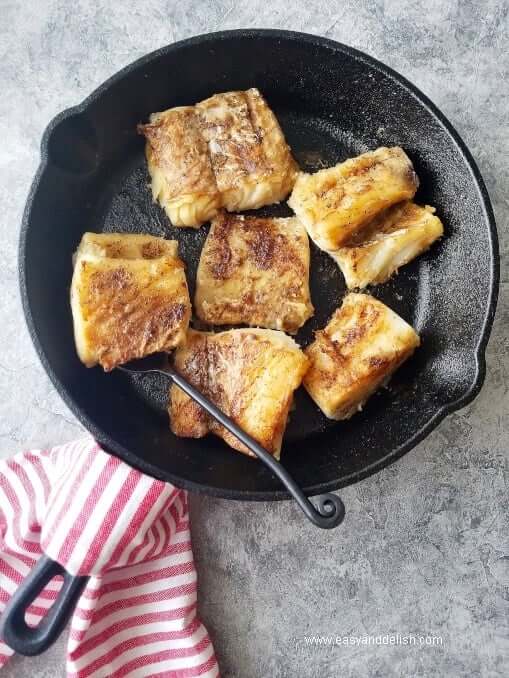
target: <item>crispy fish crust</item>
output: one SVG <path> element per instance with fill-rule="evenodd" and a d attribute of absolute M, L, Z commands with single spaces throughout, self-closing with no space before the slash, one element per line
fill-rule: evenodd
<path fill-rule="evenodd" d="M 308 236 L 302 224 L 295 218 L 258 218 L 222 213 L 214 219 L 202 251 L 197 273 L 195 308 L 199 318 L 210 325 L 239 324 L 270 328 L 295 333 L 313 313 L 309 289 L 309 270 L 310 256 Z"/>
<path fill-rule="evenodd" d="M 429 206 L 422 207 L 410 201 L 405 201 L 386 210 L 370 224 L 368 233 L 361 243 L 351 244 L 330 254 L 338 264 L 344 276 L 349 289 L 362 288 L 370 284 L 382 283 L 388 279 L 403 265 L 409 262 L 429 248 L 433 242 L 442 236 L 444 231 L 442 221 L 434 215 L 435 209 Z"/>
<path fill-rule="evenodd" d="M 413 198 L 418 186 L 418 179 L 410 160 L 403 150 L 398 147 L 388 148 L 382 147 L 345 161 L 331 168 L 321 170 L 311 175 L 303 173 L 299 174 L 288 203 L 305 226 L 310 236 L 319 247 L 327 251 L 336 251 L 361 232 L 380 211 L 400 201 Z"/>
<path fill-rule="evenodd" d="M 283 200 L 292 189 L 298 169 L 275 116 L 258 90 L 253 88 L 245 91 L 236 91 L 217 94 L 191 107 L 180 107 L 153 114 L 148 125 L 139 125 L 138 129 L 147 139 L 146 152 L 154 199 L 160 202 L 174 225 L 196 227 L 213 217 L 221 206 L 230 211 L 252 209 Z"/>
<path fill-rule="evenodd" d="M 216 213 L 221 201 L 210 159 L 207 144 L 200 131 L 200 121 L 194 107 L 179 107 L 151 115 L 149 124 L 139 126 L 139 131 L 147 138 L 146 153 L 148 167 L 152 180 L 152 192 L 154 201 L 158 201 L 164 209 L 172 223 L 177 226 L 196 226 L 210 219 Z"/>
<path fill-rule="evenodd" d="M 212 164 L 224 207 L 229 211 L 253 209 L 283 200 L 292 189 L 298 169 L 275 116 L 258 90 L 253 89 L 217 94 L 197 104 L 196 109 L 202 122 L 202 133 L 208 144 Z"/>
<path fill-rule="evenodd" d="M 190 317 L 191 309 L 183 262 L 178 257 L 177 241 L 169 241 L 147 235 L 85 233 L 74 258 L 74 270 L 71 287 L 71 304 L 77 353 L 87 367 L 99 364 L 107 371 L 127 361 L 161 351 L 171 350 L 184 340 Z"/>
<path fill-rule="evenodd" d="M 369 295 L 350 293 L 345 298 L 341 307 L 335 311 L 327 326 L 316 334 L 315 341 L 304 351 L 310 360 L 310 367 L 304 378 L 304 385 L 310 395 L 327 417 L 338 420 L 348 418 L 358 411 L 374 391 L 389 379 L 392 374 L 414 351 L 420 343 L 419 337 L 412 327 L 385 305 Z"/>
<path fill-rule="evenodd" d="M 174 359 L 176 369 L 262 445 L 265 449 L 278 458 L 294 391 L 300 384 L 308 365 L 307 359 L 294 341 L 283 333 L 272 330 L 254 329 L 237 329 L 215 334 L 189 330 L 186 343 L 175 352 Z M 171 386 L 169 412 L 172 431 L 178 436 L 200 438 L 210 432 L 222 438 L 234 449 L 250 454 L 245 447 L 176 386 Z"/>

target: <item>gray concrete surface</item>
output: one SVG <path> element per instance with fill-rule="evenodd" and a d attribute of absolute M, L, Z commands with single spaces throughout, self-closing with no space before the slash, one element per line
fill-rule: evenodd
<path fill-rule="evenodd" d="M 508 229 L 509 139 L 507 97 L 509 13 L 508 2 L 367 0 L 264 2 L 146 0 L 142 3 L 99 0 L 1 0 L 0 7 L 0 239 L 2 254 L 0 273 L 0 456 L 7 456 L 30 445 L 43 446 L 75 438 L 82 431 L 51 386 L 37 360 L 26 332 L 17 291 L 16 249 L 22 209 L 37 164 L 41 134 L 48 121 L 61 109 L 77 103 L 108 76 L 143 54 L 165 44 L 200 32 L 239 27 L 278 27 L 318 33 L 367 51 L 411 79 L 444 111 L 469 145 L 487 182 L 497 215 L 503 259 L 501 292 L 495 329 L 489 345 L 487 383 L 475 403 L 445 420 L 429 438 L 391 468 L 342 492 L 348 511 L 343 528 L 327 535 L 308 526 L 291 504 L 255 505 L 198 497 L 192 499 L 194 541 L 200 576 L 201 612 L 213 636 L 224 676 L 239 678 L 351 678 L 397 676 L 492 678 L 509 675 L 509 565 L 507 467 L 509 436 L 509 330 Z M 442 636 L 442 646 L 307 646 L 306 634 L 356 635 L 392 633 Z M 1 673 L 7 678 L 63 676 L 65 638 L 47 653 L 36 659 L 15 659 Z"/>

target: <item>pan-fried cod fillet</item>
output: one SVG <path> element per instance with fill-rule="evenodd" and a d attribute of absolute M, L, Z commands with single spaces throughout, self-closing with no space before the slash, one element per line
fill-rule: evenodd
<path fill-rule="evenodd" d="M 406 201 L 388 209 L 370 225 L 367 237 L 357 244 L 352 244 L 330 253 L 338 264 L 344 276 L 348 289 L 363 288 L 370 284 L 382 283 L 388 279 L 403 265 L 409 262 L 429 248 L 433 242 L 442 236 L 444 231 L 441 220 L 434 215 L 435 209 L 429 206 L 422 207 L 410 201 Z"/>
<path fill-rule="evenodd" d="M 410 159 L 400 147 L 382 147 L 345 161 L 331 168 L 321 170 L 311 175 L 303 173 L 299 174 L 288 203 L 304 225 L 317 246 L 326 251 L 336 251 L 364 229 L 380 211 L 403 200 L 413 198 L 418 186 L 418 179 Z"/>
<path fill-rule="evenodd" d="M 71 305 L 78 356 L 87 367 L 99 364 L 107 371 L 129 360 L 143 357 L 155 352 L 171 350 L 184 340 L 190 319 L 191 309 L 183 262 L 178 257 L 178 243 L 147 235 L 85 233 L 74 257 L 74 270 L 71 287 Z"/>
<path fill-rule="evenodd" d="M 317 332 L 315 341 L 304 350 L 311 362 L 303 382 L 309 394 L 328 418 L 339 420 L 349 418 L 360 409 L 372 393 L 381 385 L 387 382 L 392 374 L 414 351 L 420 343 L 419 337 L 412 327 L 385 305 L 369 295 L 350 293 L 345 298 L 341 307 L 337 309 L 324 330 Z"/>
<path fill-rule="evenodd" d="M 197 226 L 213 217 L 222 202 L 217 186 L 209 155 L 207 144 L 200 131 L 200 121 L 193 106 L 175 108 L 151 115 L 149 124 L 138 126 L 138 130 L 147 138 L 146 153 L 149 172 L 152 179 L 152 198 L 160 203 L 174 226 Z"/>
<path fill-rule="evenodd" d="M 174 361 L 176 369 L 262 445 L 265 449 L 278 458 L 294 391 L 300 384 L 309 362 L 296 343 L 282 332 L 259 329 L 237 329 L 215 334 L 190 330 L 187 337 L 187 342 L 174 353 Z M 169 412 L 172 431 L 178 436 L 200 438 L 210 432 L 222 438 L 234 449 L 251 454 L 242 444 L 177 387 L 173 385 L 170 390 Z"/>
<path fill-rule="evenodd" d="M 228 214 L 223 212 L 212 221 L 212 225 L 202 251 L 197 273 L 195 308 L 199 318 L 210 325 L 239 324 L 270 328 L 295 333 L 313 313 L 309 289 L 309 272 L 310 256 L 308 236 L 302 224 L 295 218 L 262 218 Z"/>
<path fill-rule="evenodd" d="M 178 242 L 174 240 L 167 240 L 146 234 L 97 233 L 86 232 L 83 236 L 79 246 L 75 254 L 73 263 L 76 264 L 77 258 L 87 256 L 93 258 L 130 259 L 156 259 L 162 257 L 178 258 Z"/>
<path fill-rule="evenodd" d="M 256 208 L 283 200 L 292 189 L 298 169 L 275 116 L 258 90 L 253 88 L 245 91 L 236 91 L 217 94 L 197 104 L 196 109 L 202 121 L 202 133 L 208 144 L 210 156 L 223 206 L 229 211 L 238 211 Z"/>
<path fill-rule="evenodd" d="M 221 206 L 230 211 L 252 209 L 283 200 L 292 189 L 298 169 L 275 116 L 258 90 L 253 88 L 245 91 L 236 91 L 217 94 L 193 106 L 179 107 L 151 115 L 149 125 L 138 125 L 138 131 L 147 138 L 146 153 L 154 200 L 158 200 L 175 226 L 198 226 L 212 218 Z"/>

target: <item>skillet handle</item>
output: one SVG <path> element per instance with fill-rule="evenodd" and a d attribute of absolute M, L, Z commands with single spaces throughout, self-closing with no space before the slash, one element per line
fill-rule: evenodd
<path fill-rule="evenodd" d="M 70 574 L 58 563 L 43 554 L 39 559 L 37 563 L 13 595 L 7 605 L 0 620 L 0 638 L 12 649 L 21 655 L 30 656 L 38 655 L 43 652 L 54 643 L 64 628 L 88 580 L 88 576 L 74 576 Z M 25 615 L 28 608 L 48 583 L 57 575 L 63 576 L 63 585 L 56 599 L 47 613 L 36 627 L 29 626 L 25 620 Z"/>

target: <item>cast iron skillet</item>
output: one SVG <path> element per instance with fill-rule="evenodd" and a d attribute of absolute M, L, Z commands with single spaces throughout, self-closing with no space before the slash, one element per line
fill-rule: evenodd
<path fill-rule="evenodd" d="M 472 157 L 448 121 L 412 84 L 379 62 L 349 47 L 319 37 L 283 31 L 243 30 L 199 36 L 159 50 L 135 62 L 107 81 L 80 105 L 57 116 L 44 133 L 41 165 L 33 184 L 24 216 L 20 245 L 20 277 L 23 303 L 30 333 L 47 373 L 71 410 L 105 448 L 146 473 L 188 489 L 231 499 L 273 500 L 287 497 L 272 474 L 260 463 L 236 453 L 215 437 L 200 440 L 178 439 L 170 433 L 166 411 L 166 382 L 83 368 L 75 353 L 68 296 L 72 254 L 85 230 L 145 232 L 180 240 L 180 252 L 187 265 L 191 289 L 207 226 L 197 231 L 172 228 L 161 209 L 151 201 L 141 139 L 136 133 L 136 125 L 154 111 L 196 102 L 216 92 L 258 86 L 276 113 L 302 169 L 315 170 L 381 145 L 401 145 L 412 159 L 422 183 L 416 200 L 434 205 L 445 224 L 446 237 L 388 282 L 370 291 L 412 324 L 422 337 L 422 346 L 392 380 L 389 388 L 372 398 L 362 412 L 345 423 L 327 421 L 303 391 L 297 392 L 297 408 L 289 423 L 281 460 L 307 494 L 317 494 L 355 482 L 390 464 L 426 436 L 446 415 L 470 402 L 480 390 L 485 374 L 484 352 L 495 310 L 498 282 L 498 252 L 495 222 L 486 189 Z M 314 330 L 323 326 L 346 292 L 342 276 L 332 260 L 312 246 L 311 287 L 316 313 L 296 338 L 302 345 L 310 341 Z M 284 204 L 263 212 L 282 216 L 291 213 Z"/>

